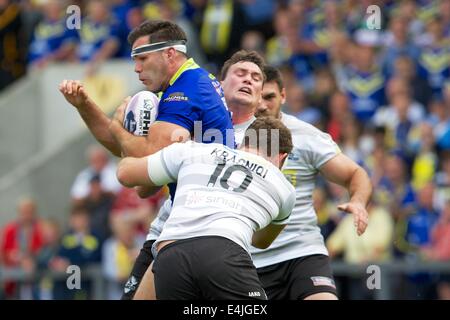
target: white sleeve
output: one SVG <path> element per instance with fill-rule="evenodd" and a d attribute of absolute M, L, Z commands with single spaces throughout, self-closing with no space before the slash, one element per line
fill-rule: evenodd
<path fill-rule="evenodd" d="M 312 163 L 315 168 L 318 169 L 322 166 L 328 161 L 340 153 L 342 152 L 339 147 L 333 140 L 329 134 L 320 131 L 320 133 L 310 140 L 310 147 L 312 151 Z"/>
<path fill-rule="evenodd" d="M 296 192 L 294 188 L 290 183 L 286 181 L 286 185 L 288 188 L 288 192 L 283 194 L 284 195 L 280 198 L 283 200 L 277 217 L 273 219 L 271 223 L 274 224 L 280 225 L 287 224 L 290 218 L 291 213 L 294 207 L 296 198 Z"/>
<path fill-rule="evenodd" d="M 154 184 L 160 186 L 165 185 L 169 183 L 177 181 L 178 173 L 180 169 L 183 162 L 185 149 L 190 147 L 185 143 L 175 143 L 147 157 L 147 170 L 149 177 Z"/>

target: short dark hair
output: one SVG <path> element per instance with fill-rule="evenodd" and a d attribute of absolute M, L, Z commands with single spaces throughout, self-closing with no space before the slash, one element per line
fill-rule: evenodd
<path fill-rule="evenodd" d="M 263 71 L 265 63 L 261 55 L 255 51 L 240 50 L 233 54 L 224 64 L 221 70 L 219 78 L 221 81 L 225 79 L 227 75 L 229 68 L 233 65 L 239 62 L 251 62 L 257 65 L 261 70 L 263 75 L 263 79 L 265 80 L 265 76 Z"/>
<path fill-rule="evenodd" d="M 181 27 L 174 23 L 170 21 L 156 20 L 147 20 L 137 27 L 130 32 L 128 36 L 128 41 L 131 46 L 139 38 L 143 36 L 148 36 L 148 43 L 154 43 L 173 40 L 182 40 L 187 41 L 187 37 L 186 34 Z"/>
<path fill-rule="evenodd" d="M 265 81 L 266 83 L 271 82 L 275 82 L 277 85 L 280 91 L 281 92 L 284 87 L 284 85 L 282 77 L 280 70 L 274 67 L 269 65 L 265 65 L 263 71 L 265 75 Z"/>
<path fill-rule="evenodd" d="M 260 130 L 268 130 L 266 135 L 257 134 L 255 139 L 252 140 L 249 135 L 246 134 L 242 145 L 245 147 L 255 148 L 261 151 L 270 156 L 273 156 L 271 148 L 272 144 L 272 130 L 278 130 L 278 147 L 279 153 L 285 153 L 289 154 L 293 150 L 292 136 L 290 131 L 280 120 L 273 117 L 267 116 L 269 117 L 259 117 L 249 126 L 247 130 L 255 130 L 258 134 Z"/>

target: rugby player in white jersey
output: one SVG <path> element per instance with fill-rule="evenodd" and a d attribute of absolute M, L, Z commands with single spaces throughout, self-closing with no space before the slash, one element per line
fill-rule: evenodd
<path fill-rule="evenodd" d="M 328 253 L 318 226 L 316 213 L 313 206 L 312 194 L 315 187 L 315 180 L 318 173 L 322 174 L 325 178 L 346 188 L 349 193 L 349 202 L 338 205 L 339 210 L 353 214 L 356 231 L 360 236 L 365 231 L 368 220 L 368 214 L 366 208 L 372 192 L 372 185 L 366 172 L 353 161 L 342 153 L 339 148 L 329 135 L 306 123 L 280 111 L 285 99 L 285 93 L 280 72 L 273 67 L 267 66 L 263 69 L 266 77 L 262 94 L 263 103 L 259 106 L 256 116 L 273 116 L 279 119 L 291 130 L 294 148 L 285 164 L 283 172 L 296 189 L 296 202 L 288 225 L 268 248 L 261 250 L 252 247 L 251 253 L 261 281 L 269 299 L 313 299 L 317 300 L 328 299 L 337 299 L 336 289 L 333 278 Z"/>
<path fill-rule="evenodd" d="M 224 90 L 225 99 L 227 103 L 232 105 L 233 113 L 232 117 L 235 136 L 235 141 L 240 144 L 244 137 L 245 131 L 255 119 L 254 114 L 261 101 L 261 96 L 264 80 L 264 75 L 262 71 L 264 65 L 264 61 L 260 55 L 253 51 L 249 51 L 241 50 L 232 55 L 230 59 L 226 61 L 221 71 L 220 80 Z M 165 223 L 169 216 L 171 208 L 171 201 L 166 201 L 160 210 L 157 216 L 152 223 L 147 236 L 147 242 L 154 241 L 158 238 L 162 231 Z M 141 300 L 149 300 L 154 298 L 153 275 L 150 268 L 148 268 L 134 298 Z M 149 259 L 148 266 L 152 259 Z"/>
<path fill-rule="evenodd" d="M 163 300 L 172 299 L 192 300 L 197 299 L 266 299 L 266 295 L 259 280 L 248 251 L 251 244 L 265 249 L 280 232 L 288 220 L 295 202 L 295 190 L 279 169 L 293 148 L 290 131 L 278 120 L 272 117 L 261 117 L 253 122 L 247 131 L 254 133 L 246 138 L 238 151 L 220 144 L 176 143 L 152 155 L 142 158 L 125 158 L 119 163 L 117 173 L 119 181 L 127 187 L 164 185 L 171 182 L 177 182 L 177 188 L 170 215 L 154 245 L 156 258 L 153 267 L 156 297 Z"/>

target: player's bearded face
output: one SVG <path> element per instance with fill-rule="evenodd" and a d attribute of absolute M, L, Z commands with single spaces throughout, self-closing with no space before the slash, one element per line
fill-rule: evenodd
<path fill-rule="evenodd" d="M 256 117 L 265 116 L 271 116 L 279 118 L 280 112 L 281 107 L 284 102 L 284 97 L 283 93 L 279 91 L 278 85 L 274 82 L 265 82 L 262 92 L 262 100 L 257 109 L 255 115 Z"/>
<path fill-rule="evenodd" d="M 167 77 L 167 67 L 163 59 L 162 60 L 161 52 L 155 52 L 153 53 L 149 53 L 143 65 L 143 71 L 141 74 L 144 80 L 144 83 L 149 90 L 155 93 L 163 90 L 162 86 L 164 82 Z"/>
<path fill-rule="evenodd" d="M 139 76 L 139 80 L 146 86 L 149 91 L 156 93 L 163 90 L 162 89 L 163 84 L 166 80 L 167 76 L 167 65 L 162 56 L 162 51 L 155 52 L 151 52 L 146 54 L 139 55 L 134 58 L 135 66 L 135 71 Z M 141 37 L 133 43 L 133 48 L 148 44 L 148 40 L 147 37 Z"/>

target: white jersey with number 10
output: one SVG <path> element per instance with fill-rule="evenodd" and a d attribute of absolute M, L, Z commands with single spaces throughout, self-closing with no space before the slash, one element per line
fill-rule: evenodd
<path fill-rule="evenodd" d="M 240 245 L 248 251 L 254 231 L 264 227 L 270 223 L 281 224 L 287 223 L 295 201 L 295 191 L 291 184 L 287 181 L 279 169 L 265 159 L 254 154 L 238 150 L 234 150 L 220 144 L 201 144 L 193 142 L 172 144 L 155 154 L 148 157 L 149 175 L 152 181 L 160 185 L 177 181 L 177 187 L 171 212 L 157 241 L 184 239 L 193 237 L 206 236 L 221 236 L 229 239 Z"/>

